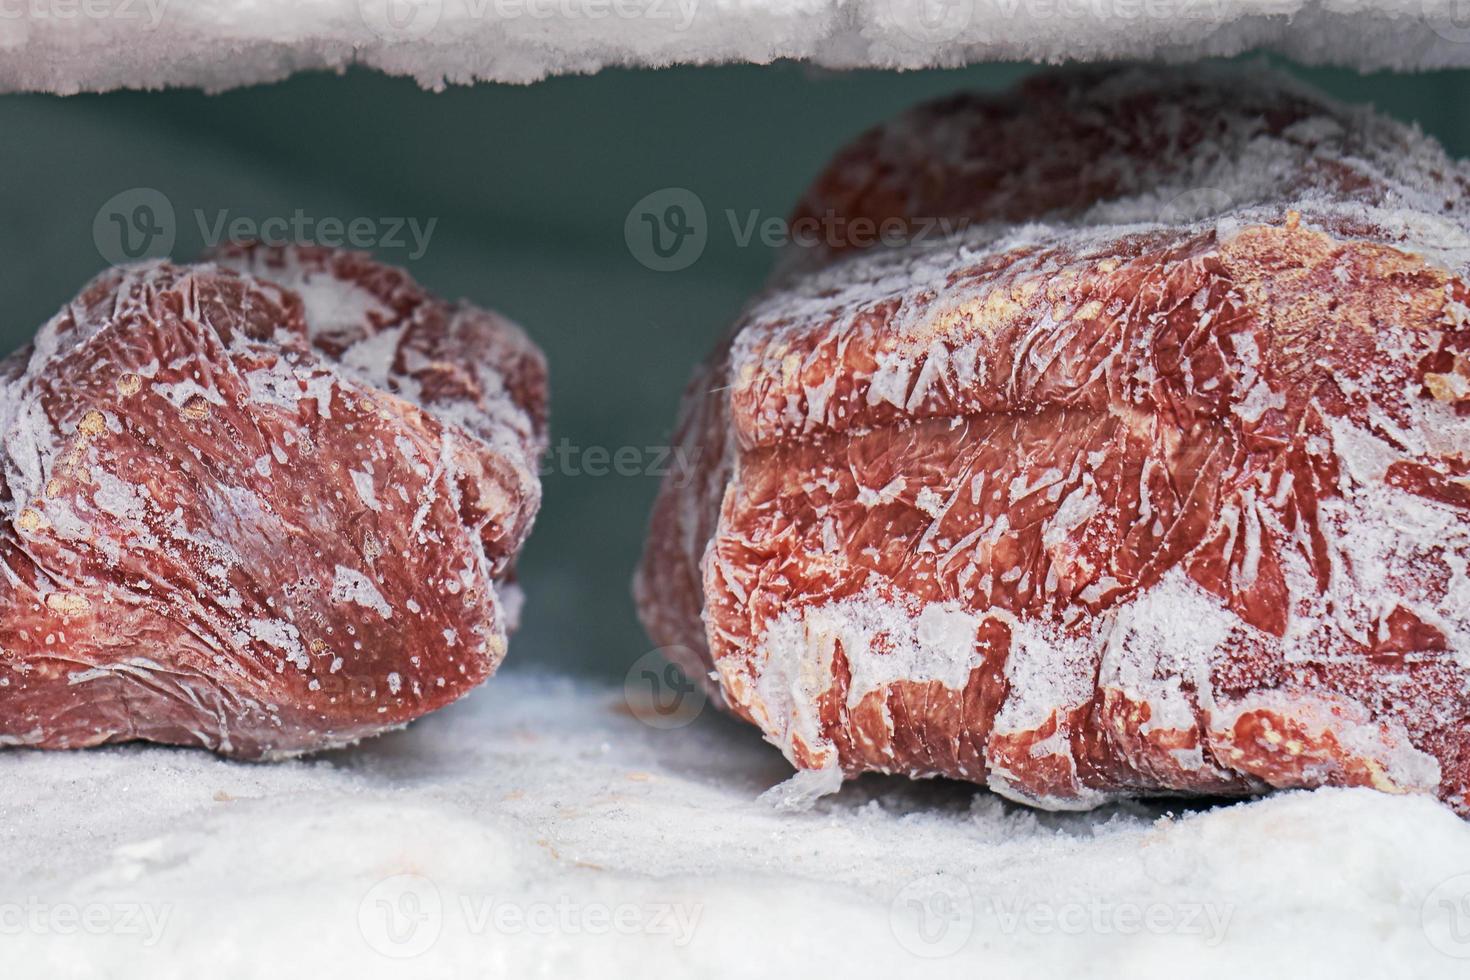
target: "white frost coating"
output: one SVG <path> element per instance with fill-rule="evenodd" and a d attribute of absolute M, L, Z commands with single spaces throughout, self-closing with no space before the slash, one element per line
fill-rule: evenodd
<path fill-rule="evenodd" d="M 798 770 L 787 780 L 761 794 L 760 801 L 780 812 L 806 812 L 812 809 L 819 799 L 839 792 L 843 783 L 843 771 L 834 763 L 823 768 Z"/>
<path fill-rule="evenodd" d="M 1181 688 L 1181 680 L 1192 687 L 1201 706 L 1207 710 L 1213 703 L 1209 665 L 1220 656 L 1233 632 L 1248 629 L 1217 597 L 1205 593 L 1179 568 L 1172 569 L 1152 588 L 1118 609 L 1108 631 L 1099 673 L 1099 685 L 1117 688 L 1133 701 L 1149 702 L 1153 712 L 1146 728 L 1191 730 L 1197 727 L 1193 709 Z"/>
<path fill-rule="evenodd" d="M 310 662 L 302 643 L 299 631 L 293 624 L 278 620 L 252 619 L 247 625 L 248 636 L 284 653 L 288 661 L 302 670 L 309 669 Z"/>
<path fill-rule="evenodd" d="M 712 977 L 786 977 L 793 962 L 821 963 L 822 974 L 852 980 L 925 976 L 939 980 L 1110 975 L 1121 954 L 1128 977 L 1232 980 L 1248 977 L 1413 977 L 1417 980 L 1464 980 L 1465 960 L 1445 955 L 1433 940 L 1454 935 L 1456 909 L 1436 887 L 1470 867 L 1470 827 L 1432 800 L 1359 791 L 1288 792 L 1255 802 L 1182 813 L 1136 803 L 1083 814 L 1036 814 L 956 784 L 872 778 L 819 801 L 806 813 L 781 813 L 755 799 L 787 773 L 775 751 L 709 712 L 677 733 L 650 729 L 625 713 L 619 691 L 511 671 L 450 709 L 326 761 L 237 766 L 194 752 L 128 746 L 73 753 L 0 752 L 0 797 L 8 850 L 0 887 L 9 902 L 144 910 L 163 923 L 153 946 L 146 914 L 136 917 L 140 932 L 20 929 L 5 938 L 6 973 L 17 978 L 66 974 L 120 980 L 218 975 L 221 949 L 250 950 L 249 976 L 307 976 L 320 980 L 547 975 L 612 979 L 687 976 L 692 962 Z M 1124 906 L 1173 912 L 1172 929 L 1043 931 L 1026 926 L 1026 912 L 1102 909 L 1104 925 Z M 910 914 L 931 880 L 961 882 L 971 894 L 945 935 L 968 938 L 943 959 L 916 956 L 941 948 Z M 392 959 L 374 946 L 399 955 L 413 946 L 387 945 L 383 911 L 426 881 L 440 914 L 413 935 L 436 940 L 413 960 Z M 590 930 L 585 916 L 563 925 L 555 909 L 616 911 L 626 905 L 647 925 L 653 907 L 668 909 L 667 929 Z M 550 908 L 549 929 L 501 931 L 472 916 L 489 901 L 515 909 Z M 57 835 L 57 813 L 67 814 L 68 833 Z"/>
<path fill-rule="evenodd" d="M 293 261 L 271 268 L 269 278 L 296 293 L 301 299 L 309 333 L 313 337 L 331 337 L 360 342 L 364 335 L 364 326 L 374 320 L 388 317 L 390 313 L 369 291 L 344 284 L 329 274 L 309 273 Z M 392 341 L 396 342 L 401 330 L 390 330 Z M 391 353 L 394 344 L 388 343 L 385 353 Z M 384 360 L 370 367 L 377 371 Z"/>
<path fill-rule="evenodd" d="M 286 364 L 278 364 L 272 367 L 258 369 L 247 373 L 246 379 L 252 401 L 296 412 L 301 401 L 314 398 L 319 415 L 330 419 L 330 401 L 335 382 L 332 375 L 315 368 L 301 368 Z"/>
<path fill-rule="evenodd" d="M 19 3 L 0 23 L 0 88 L 65 92 L 172 84 L 216 89 L 278 79 L 296 71 L 361 64 L 416 78 L 425 88 L 482 80 L 529 82 L 554 74 L 591 72 L 603 67 L 803 59 L 828 67 L 914 68 L 991 61 L 1142 58 L 1191 59 L 1266 47 L 1305 62 L 1372 68 L 1428 68 L 1470 65 L 1470 51 L 1454 0 L 1226 0 L 1132 3 L 965 0 L 941 5 L 925 0 L 746 0 L 737 4 L 674 0 L 606 6 L 593 3 L 491 3 L 484 0 L 313 0 L 193 0 L 187 3 L 104 1 L 66 9 Z"/>
<path fill-rule="evenodd" d="M 370 510 L 377 511 L 381 509 L 377 498 L 374 480 L 372 474 L 356 470 L 350 470 L 350 474 L 355 490 L 362 501 Z"/>
<path fill-rule="evenodd" d="M 98 469 L 92 474 L 97 487 L 93 495 L 93 500 L 100 509 L 114 516 L 136 522 L 141 520 L 146 511 L 146 504 L 142 492 L 138 486 L 126 482 L 104 470 Z"/>
<path fill-rule="evenodd" d="M 840 644 L 850 672 L 845 708 L 852 710 L 870 693 L 881 692 L 895 681 L 936 682 L 952 690 L 962 690 L 981 659 L 976 639 L 981 619 L 952 604 L 928 604 L 915 614 L 911 604 L 870 591 L 822 605 L 786 611 L 770 623 L 756 652 L 763 665 L 757 670 L 756 697 L 749 705 L 774 744 L 790 755 L 795 752 L 797 742 L 835 766 L 834 747 L 822 734 L 816 705 L 834 685 L 834 656 Z"/>
<path fill-rule="evenodd" d="M 1054 548 L 1064 542 L 1073 531 L 1099 512 L 1101 505 L 1101 501 L 1097 494 L 1088 489 L 1078 489 L 1071 492 L 1063 501 L 1050 521 L 1043 537 L 1044 543 L 1050 548 Z"/>
<path fill-rule="evenodd" d="M 845 599 L 788 610 L 772 620 L 758 649 L 766 662 L 757 684 L 758 697 L 787 736 L 779 742 L 789 748 L 791 735 L 798 735 L 810 746 L 821 745 L 815 704 L 834 684 L 833 657 L 839 642 L 851 673 L 845 706 L 855 708 L 869 693 L 880 692 L 895 681 L 936 682 L 952 690 L 962 690 L 981 661 L 976 639 L 981 619 L 953 604 L 927 604 L 916 614 L 910 604 L 869 591 Z"/>
<path fill-rule="evenodd" d="M 1082 705 L 1091 699 L 1094 690 L 1092 666 L 1096 658 L 1097 641 L 1091 631 L 1072 636 L 1063 626 L 1036 621 L 1012 619 L 1010 623 L 1012 634 L 1011 648 L 1004 667 L 1010 691 L 994 721 L 993 730 L 998 735 L 1031 731 L 1045 724 L 1052 715 Z M 1103 618 L 1094 629 L 1104 629 L 1108 620 Z"/>
<path fill-rule="evenodd" d="M 377 612 L 385 619 L 392 619 L 392 609 L 371 579 L 359 571 L 338 564 L 335 569 L 335 575 L 331 591 L 331 598 L 335 603 L 351 602 Z"/>
<path fill-rule="evenodd" d="M 222 406 L 227 403 L 216 388 L 203 386 L 193 380 L 185 379 L 174 383 L 153 382 L 152 387 L 176 408 L 183 408 L 192 400 L 197 397 L 211 404 Z"/>
<path fill-rule="evenodd" d="M 858 487 L 857 502 L 870 507 L 891 504 L 906 488 L 907 480 L 901 475 L 895 477 L 884 487 L 877 489 L 866 487 Z"/>
<path fill-rule="evenodd" d="M 1465 556 L 1470 553 L 1470 531 L 1457 509 L 1383 483 L 1383 470 L 1397 455 L 1387 443 L 1368 432 L 1340 423 L 1333 430 L 1344 472 L 1344 496 L 1323 499 L 1320 506 L 1333 564 L 1332 593 L 1340 598 L 1334 611 L 1312 610 L 1316 619 L 1331 621 L 1363 642 L 1371 642 L 1362 624 L 1380 622 L 1400 604 L 1419 618 L 1440 631 L 1463 666 L 1470 655 L 1470 569 Z M 1422 583 L 1425 569 L 1442 563 L 1448 570 L 1447 581 L 1416 602 L 1401 583 Z"/>
<path fill-rule="evenodd" d="M 1247 422 L 1258 422 L 1267 410 L 1284 408 L 1286 404 L 1284 396 L 1273 390 L 1263 381 L 1258 381 L 1250 389 L 1242 400 L 1233 407 L 1233 411 Z"/>
<path fill-rule="evenodd" d="M 353 344 L 341 356 L 341 363 L 365 382 L 379 389 L 387 389 L 396 351 L 404 328 L 398 327 L 382 330 Z M 369 295 L 364 291 L 358 291 L 364 296 Z"/>
<path fill-rule="evenodd" d="M 1060 757 L 1074 773 L 1076 766 L 1065 716 L 1073 709 L 1083 706 L 1093 698 L 1097 636 L 1106 630 L 1112 616 L 1104 616 L 1091 629 L 1080 634 L 1068 633 L 1066 627 L 1029 620 L 1009 618 L 1012 640 L 1005 666 L 1008 694 L 992 725 L 992 736 L 1025 735 L 1047 725 L 1055 717 L 1056 731 L 1030 746 L 1031 758 Z M 986 783 L 992 791 L 1009 799 L 1047 810 L 1085 810 L 1106 804 L 1113 796 L 1079 784 L 1072 796 L 1035 795 L 998 757 L 989 756 Z"/>

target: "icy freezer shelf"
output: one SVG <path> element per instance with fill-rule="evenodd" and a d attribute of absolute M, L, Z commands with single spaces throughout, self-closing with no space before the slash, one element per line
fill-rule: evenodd
<path fill-rule="evenodd" d="M 404 731 L 316 761 L 276 765 L 225 763 L 200 752 L 134 747 L 75 753 L 0 753 L 0 822 L 7 861 L 0 873 L 0 925 L 8 975 L 60 977 L 578 977 L 783 977 L 798 958 L 830 977 L 1182 976 L 1296 976 L 1464 977 L 1470 947 L 1470 828 L 1437 803 L 1360 791 L 1305 792 L 1175 815 L 1139 805 L 1084 814 L 1036 814 L 957 784 L 864 779 L 806 813 L 780 814 L 755 798 L 790 771 L 751 731 L 707 712 L 686 729 L 655 731 L 627 712 L 620 690 L 506 673 L 462 704 Z"/>
<path fill-rule="evenodd" d="M 989 61 L 1162 57 L 1173 61 L 1267 48 L 1308 63 L 1396 69 L 1470 66 L 1470 26 L 1454 0 L 188 0 L 22 0 L 0 10 L 0 89 L 67 92 L 181 84 L 216 89 L 277 79 L 298 71 L 363 64 L 434 86 L 483 80 L 526 82 L 557 74 L 588 72 L 607 66 L 770 61 L 789 57 L 831 67 L 919 68 Z"/>

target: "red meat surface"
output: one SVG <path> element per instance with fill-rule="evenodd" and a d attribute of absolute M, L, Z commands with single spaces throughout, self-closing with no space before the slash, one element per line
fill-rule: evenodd
<path fill-rule="evenodd" d="M 405 723 L 454 700 L 488 677 L 503 657 L 514 614 L 512 564 L 540 502 L 535 460 L 544 442 L 545 370 L 541 355 L 518 329 L 494 314 L 433 299 L 403 273 L 356 254 L 309 247 L 230 246 L 208 263 L 190 266 L 155 263 L 109 271 L 94 281 L 0 369 L 0 428 L 4 441 L 0 534 L 0 744 L 67 749 L 135 739 L 198 746 L 245 758 L 282 756 L 342 745 Z"/>
<path fill-rule="evenodd" d="M 759 726 L 798 768 L 851 776 L 867 771 L 966 778 L 1038 807 L 1083 808 L 1128 795 L 1256 793 L 1272 787 L 1351 785 L 1435 795 L 1470 815 L 1470 361 L 1466 168 L 1416 131 L 1257 73 L 1149 70 L 1052 74 L 1005 96 L 963 96 L 922 107 L 858 139 L 817 179 L 796 213 L 848 228 L 860 217 L 914 229 L 953 217 L 964 230 L 865 250 L 840 240 L 795 247 L 773 285 L 752 304 L 688 389 L 677 438 L 703 467 L 694 480 L 665 483 L 635 588 L 647 629 L 727 708 Z"/>

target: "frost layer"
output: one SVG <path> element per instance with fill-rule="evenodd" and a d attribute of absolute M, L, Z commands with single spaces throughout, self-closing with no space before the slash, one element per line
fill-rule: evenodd
<path fill-rule="evenodd" d="M 278 79 L 297 71 L 363 65 L 414 78 L 427 88 L 483 80 L 527 82 L 558 74 L 591 72 L 609 66 L 653 66 L 800 59 L 828 67 L 921 68 L 988 61 L 1156 58 L 1180 61 L 1267 48 L 1307 63 L 1347 65 L 1371 70 L 1470 66 L 1470 34 L 1454 0 L 843 0 L 312 0 L 88 0 L 32 0 L 10 6 L 0 20 L 0 89 L 63 92 L 186 84 L 213 90 Z"/>
<path fill-rule="evenodd" d="M 801 963 L 847 979 L 1092 977 L 1201 978 L 1355 976 L 1463 980 L 1470 828 L 1432 800 L 1326 788 L 1184 815 L 1130 803 L 1081 814 L 1039 814 L 956 784 L 865 779 L 803 814 L 780 814 L 754 799 L 785 767 L 755 736 L 710 713 L 675 734 L 639 724 L 613 690 L 525 678 L 512 669 L 441 714 L 344 752 L 264 768 L 139 745 L 79 753 L 0 753 L 0 895 L 7 910 L 6 975 L 184 980 L 228 971 L 231 978 L 517 978 L 786 977 Z M 91 928 L 51 929 L 51 910 L 72 911 Z"/>

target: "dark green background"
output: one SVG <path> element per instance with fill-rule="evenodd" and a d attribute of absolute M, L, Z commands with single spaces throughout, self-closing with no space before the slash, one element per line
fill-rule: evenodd
<path fill-rule="evenodd" d="M 92 240 L 92 221 L 100 205 L 119 191 L 144 185 L 168 195 L 179 219 L 175 256 L 188 260 L 202 248 L 193 210 L 267 217 L 302 210 L 315 217 L 438 217 L 427 254 L 411 263 L 405 251 L 379 251 L 438 292 L 497 308 L 521 322 L 546 350 L 553 369 L 553 438 L 584 447 L 654 446 L 665 442 L 687 371 L 765 276 L 773 255 L 763 246 L 738 247 L 723 212 L 781 216 L 833 148 L 861 129 L 921 99 L 965 87 L 1000 88 L 1035 68 L 991 66 L 945 72 L 835 74 L 782 66 L 618 72 L 551 80 L 525 88 L 482 86 L 428 94 L 407 81 L 361 72 L 300 77 L 285 83 L 212 96 L 186 91 L 72 97 L 4 96 L 0 102 L 0 345 L 9 350 L 23 341 L 104 264 Z M 521 567 L 529 599 L 523 630 L 511 646 L 512 663 L 573 667 L 616 678 L 648 648 L 627 592 L 657 479 L 550 473 L 544 507 Z M 1470 154 L 1470 73 L 1359 76 L 1346 71 L 1303 72 L 1341 99 L 1368 101 L 1401 118 L 1418 121 L 1460 155 Z M 624 218 L 641 196 L 670 185 L 696 191 L 710 214 L 710 244 L 697 264 L 678 273 L 656 273 L 641 266 L 624 246 Z"/>

